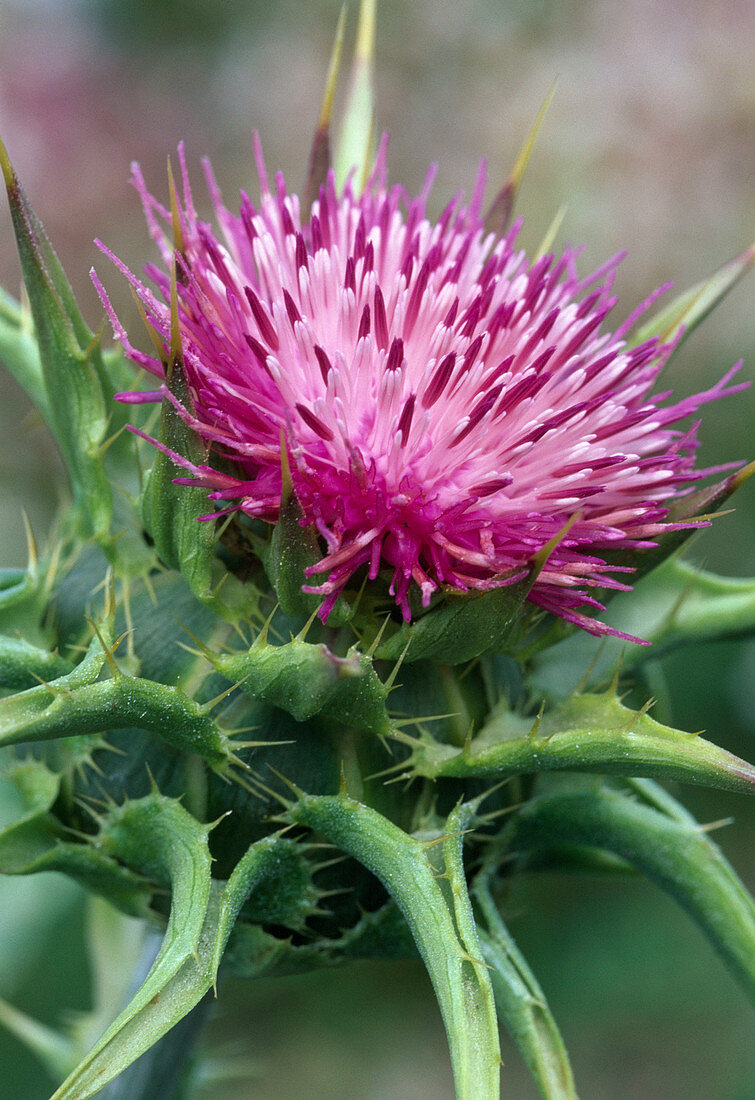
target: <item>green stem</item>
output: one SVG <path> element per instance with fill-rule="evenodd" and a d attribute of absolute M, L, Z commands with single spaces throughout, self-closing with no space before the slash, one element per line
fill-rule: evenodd
<path fill-rule="evenodd" d="M 179 1021 L 169 1032 L 115 1078 L 100 1093 L 101 1100 L 184 1100 L 190 1072 L 198 1041 L 213 1001 L 213 993 L 208 993 L 195 1008 Z M 160 945 L 159 937 L 153 937 L 147 947 L 134 989 L 138 988 L 151 968 Z"/>
<path fill-rule="evenodd" d="M 290 821 L 309 826 L 351 855 L 376 875 L 389 891 L 405 917 L 430 976 L 445 1023 L 453 1069 L 457 1100 L 498 1100 L 500 1060 L 495 1004 L 487 968 L 480 960 L 481 955 L 471 919 L 471 908 L 455 853 L 448 847 L 449 837 L 443 838 L 448 890 L 445 894 L 424 846 L 375 811 L 341 794 L 333 797 L 302 796 L 286 813 Z"/>
<path fill-rule="evenodd" d="M 668 795 L 653 806 L 643 805 L 619 791 L 607 790 L 546 795 L 532 799 L 517 815 L 505 832 L 505 844 L 510 850 L 521 854 L 570 842 L 606 850 L 631 863 L 678 901 L 703 930 L 748 994 L 755 1000 L 755 903 L 727 860 L 706 834 L 686 813 L 675 812 Z M 636 792 L 653 794 L 653 788 L 646 785 L 636 788 Z"/>
<path fill-rule="evenodd" d="M 487 874 L 480 872 L 472 892 L 488 931 L 479 930 L 484 960 L 491 969 L 491 980 L 495 995 L 498 1014 L 519 1048 L 545 1100 L 577 1100 L 573 1076 L 564 1044 L 540 986 L 505 925 L 491 894 Z"/>

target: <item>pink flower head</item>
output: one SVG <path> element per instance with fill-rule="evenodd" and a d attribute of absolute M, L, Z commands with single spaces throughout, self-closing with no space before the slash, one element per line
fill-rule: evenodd
<path fill-rule="evenodd" d="M 339 195 L 331 174 L 308 213 L 278 175 L 272 190 L 257 146 L 261 199 L 256 207 L 243 192 L 238 216 L 225 208 L 208 164 L 205 169 L 221 234 L 196 216 L 181 148 L 183 250 L 177 255 L 169 231 L 172 215 L 148 191 L 137 167 L 133 176 L 165 267 L 147 266 L 156 294 L 107 253 L 131 281 L 152 325 L 168 345 L 170 330 L 170 265 L 176 257 L 181 337 L 192 408 L 180 407 L 167 388 L 119 396 L 132 401 L 172 400 L 185 421 L 218 453 L 235 463 L 235 477 L 176 457 L 224 508 L 275 523 L 281 498 L 281 438 L 285 442 L 304 523 L 315 526 L 325 546 L 304 590 L 321 594 L 323 619 L 357 570 L 390 571 L 390 592 L 407 620 L 414 586 L 425 606 L 441 587 L 465 591 L 511 584 L 526 576 L 535 555 L 577 515 L 530 589 L 529 601 L 596 634 L 608 630 L 588 614 L 602 607 L 589 590 L 627 588 L 616 576 L 633 570 L 607 563 L 610 552 L 652 547 L 657 536 L 682 525 L 665 522 L 670 502 L 707 471 L 694 471 L 695 431 L 671 426 L 726 390 L 731 373 L 710 390 L 673 404 L 661 404 L 670 394 L 649 395 L 674 346 L 654 339 L 630 348 L 624 338 L 638 312 L 616 331 L 604 331 L 603 322 L 615 303 L 610 291 L 619 256 L 585 279 L 577 277 L 575 250 L 531 260 L 516 245 L 517 225 L 504 238 L 485 231 L 480 214 L 485 170 L 481 169 L 471 204 L 452 201 L 433 224 L 425 213 L 432 172 L 418 197 L 386 183 L 384 143 L 373 175 L 362 195 L 348 182 Z M 118 337 L 130 358 L 163 381 L 163 365 L 132 346 L 97 281 Z"/>

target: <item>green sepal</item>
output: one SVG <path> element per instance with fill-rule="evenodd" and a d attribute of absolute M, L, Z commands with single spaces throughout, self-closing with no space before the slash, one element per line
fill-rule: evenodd
<path fill-rule="evenodd" d="M 376 656 L 381 659 L 396 659 L 400 657 L 409 662 L 424 659 L 440 661 L 453 665 L 467 662 L 487 652 L 502 651 L 519 631 L 524 600 L 532 584 L 532 577 L 484 593 L 446 594 L 437 605 L 411 623 L 405 623 L 397 630 L 378 644 Z"/>
<path fill-rule="evenodd" d="M 598 786 L 578 791 L 541 795 L 529 801 L 517 814 L 505 831 L 502 839 L 510 852 L 523 853 L 569 842 L 607 850 L 628 861 L 675 898 L 701 928 L 751 997 L 755 998 L 755 903 L 728 862 L 701 826 L 664 791 L 656 798 L 653 785 L 631 785 L 629 793 Z M 636 796 L 651 792 L 642 802 Z"/>
<path fill-rule="evenodd" d="M 651 548 L 616 551 L 604 551 L 602 556 L 609 565 L 628 566 L 632 568 L 631 580 L 633 585 L 652 571 L 656 570 L 674 554 L 702 528 L 708 526 L 715 517 L 717 509 L 755 473 L 754 461 L 721 481 L 681 497 L 670 504 L 665 523 L 688 523 L 692 526 L 655 535 L 653 541 L 657 544 Z M 604 601 L 615 598 L 610 591 L 603 591 L 602 596 Z"/>
<path fill-rule="evenodd" d="M 431 978 L 446 1027 L 458 1100 L 496 1100 L 499 1094 L 500 1059 L 494 1002 L 486 967 L 472 952 L 478 947 L 458 847 L 458 822 L 452 816 L 446 832 L 425 844 L 407 834 L 374 810 L 346 796 L 308 796 L 297 793 L 297 800 L 291 803 L 283 816 L 290 822 L 310 827 L 359 861 L 383 883 L 404 915 Z M 428 855 L 441 846 L 442 869 L 435 868 Z"/>
<path fill-rule="evenodd" d="M 483 925 L 478 930 L 483 961 L 488 966 L 498 1015 L 517 1045 L 545 1100 L 576 1100 L 577 1096 L 571 1068 L 565 1046 L 542 989 L 505 925 L 492 897 L 487 874 L 482 872 L 475 878 L 472 895 Z"/>
<path fill-rule="evenodd" d="M 293 490 L 286 491 L 286 486 L 284 481 L 279 517 L 265 552 L 263 563 L 270 582 L 273 586 L 282 611 L 292 618 L 307 618 L 318 609 L 322 599 L 315 595 L 302 592 L 302 585 L 308 581 L 304 570 L 322 558 L 314 528 L 301 526 L 299 521 L 303 513 Z"/>
<path fill-rule="evenodd" d="M 228 937 L 248 895 L 261 890 L 280 897 L 279 917 L 293 918 L 297 925 L 315 905 L 318 895 L 306 872 L 291 879 L 292 862 L 302 869 L 306 858 L 298 853 L 296 843 L 273 834 L 251 845 L 227 881 L 212 880 L 208 837 L 213 825 L 201 825 L 176 802 L 154 793 L 143 799 L 112 808 L 103 820 L 98 842 L 108 854 L 171 888 L 172 899 L 170 915 L 163 943 L 148 976 L 132 1000 L 55 1094 L 53 1100 L 87 1100 L 162 1037 L 198 1004 L 215 982 Z"/>
<path fill-rule="evenodd" d="M 196 985 L 193 972 L 208 917 L 208 907 L 216 894 L 211 889 L 211 861 L 207 839 L 212 826 L 200 824 L 176 802 L 156 794 L 108 810 L 96 842 L 105 854 L 135 868 L 161 885 L 170 886 L 172 899 L 170 915 L 162 946 L 145 981 L 125 1009 L 56 1092 L 53 1100 L 81 1100 L 92 1096 L 162 1036 L 198 1002 L 205 990 L 195 997 Z"/>
<path fill-rule="evenodd" d="M 68 672 L 47 683 L 39 684 L 35 687 L 0 700 L 0 715 L 12 715 L 18 705 L 15 700 L 24 700 L 22 709 L 29 708 L 27 713 L 31 715 L 44 708 L 40 704 L 46 694 L 48 704 L 50 695 L 70 693 L 73 689 L 94 683 L 98 678 L 110 652 L 113 642 L 113 607 L 109 600 L 106 612 L 93 633 L 85 654 L 81 661 Z M 4 719 L 0 716 L 0 729 Z"/>
<path fill-rule="evenodd" d="M 307 619 L 318 610 L 322 601 L 320 596 L 302 591 L 302 586 L 308 583 L 307 569 L 317 564 L 323 556 L 313 526 L 301 526 L 303 512 L 294 491 L 285 443 L 281 441 L 281 461 L 282 483 L 279 518 L 269 541 L 261 547 L 261 556 L 265 570 L 284 614 L 295 619 Z M 328 617 L 328 627 L 336 627 L 351 619 L 352 609 L 344 598 L 339 597 Z"/>
<path fill-rule="evenodd" d="M 62 697 L 72 698 L 72 690 L 95 683 L 106 661 L 106 649 L 112 642 L 112 615 L 99 626 L 100 633 L 94 633 L 84 657 L 71 671 L 53 680 L 0 699 L 0 745 L 5 734 L 10 738 L 5 744 L 14 744 L 13 732 L 43 716 L 53 701 Z M 21 737 L 22 741 L 35 739 Z M 70 733 L 79 732 L 71 729 Z"/>
<path fill-rule="evenodd" d="M 47 403 L 44 409 L 66 464 L 73 491 L 76 518 L 82 534 L 103 538 L 108 531 L 112 506 L 112 491 L 105 471 L 101 449 L 107 427 L 106 395 L 107 381 L 97 341 L 84 322 L 65 274 L 41 224 L 32 210 L 4 150 L 0 145 L 0 164 L 4 175 L 21 264 L 35 327 Z"/>
<path fill-rule="evenodd" d="M 27 806 L 27 813 L 0 832 L 0 874 L 26 875 L 44 871 L 59 871 L 78 881 L 83 886 L 109 899 L 126 913 L 141 916 L 146 915 L 152 890 L 140 876 L 121 866 L 106 854 L 87 843 L 75 842 L 51 811 L 60 791 L 61 777 L 47 768 L 40 760 L 28 759 L 7 768 L 6 774 L 20 790 Z"/>
<path fill-rule="evenodd" d="M 189 485 L 176 485 L 173 479 L 186 476 L 186 470 L 177 465 L 168 454 L 158 451 L 146 480 L 142 502 L 142 518 L 159 556 L 168 567 L 180 571 L 197 598 L 208 602 L 212 596 L 212 567 L 216 537 L 214 522 L 199 522 L 199 517 L 207 514 L 209 506 L 206 490 Z M 206 450 L 194 432 L 183 420 L 168 398 L 162 400 L 159 440 L 165 447 L 196 465 L 206 462 Z M 168 384 L 173 395 L 185 408 L 192 409 L 180 354 L 173 357 Z"/>
<path fill-rule="evenodd" d="M 755 258 L 755 244 L 725 264 L 712 275 L 681 294 L 633 332 L 629 346 L 634 347 L 656 336 L 664 344 L 672 341 L 678 337 L 680 345 L 710 313 L 749 269 Z"/>
<path fill-rule="evenodd" d="M 298 637 L 278 646 L 267 643 L 267 631 L 263 630 L 247 652 L 222 654 L 206 651 L 206 655 L 218 672 L 231 681 L 237 682 L 242 691 L 253 698 L 283 709 L 300 722 L 319 715 L 383 735 L 390 731 L 391 723 L 385 704 L 390 688 L 380 680 L 369 657 L 354 647 L 343 657 L 336 656 L 323 644 L 310 644 Z"/>
<path fill-rule="evenodd" d="M 32 645 L 46 644 L 48 640 L 43 621 L 50 594 L 53 570 L 42 570 L 34 555 L 30 555 L 29 564 L 26 569 L 0 568 L 0 629 L 3 633 L 23 636 Z"/>
<path fill-rule="evenodd" d="M 195 753 L 221 772 L 237 761 L 229 738 L 220 728 L 210 713 L 217 699 L 201 705 L 176 686 L 126 674 L 115 661 L 113 636 L 115 608 L 112 598 L 108 597 L 105 616 L 95 630 L 85 657 L 68 674 L 0 699 L 0 745 L 5 746 L 100 733 L 115 729 L 138 728 L 156 734 L 176 750 Z M 106 664 L 111 675 L 101 678 Z"/>
<path fill-rule="evenodd" d="M 52 424 L 38 348 L 30 312 L 0 288 L 0 360 L 25 391 L 48 425 Z"/>
<path fill-rule="evenodd" d="M 120 673 L 109 678 L 73 686 L 70 681 L 73 674 L 0 700 L 0 746 L 61 739 L 74 735 L 101 733 L 111 729 L 140 728 L 160 736 L 166 744 L 180 750 L 195 753 L 212 765 L 222 769 L 234 760 L 231 743 L 203 705 L 198 704 L 176 687 Z"/>
<path fill-rule="evenodd" d="M 469 778 L 498 777 L 555 770 L 568 770 L 652 777 L 693 783 L 746 793 L 755 793 L 755 767 L 696 735 L 657 723 L 645 710 L 635 711 L 623 705 L 613 689 L 601 694 L 576 694 L 533 720 L 512 712 L 504 702 L 498 705 L 475 737 L 469 739 L 462 749 L 436 742 L 426 734 L 420 740 L 401 732 L 393 735 L 412 746 L 411 756 L 404 764 L 404 772 L 434 779 L 441 777 Z"/>
<path fill-rule="evenodd" d="M 37 685 L 40 680 L 51 680 L 69 673 L 74 669 L 71 663 L 56 652 L 52 652 L 32 645 L 19 638 L 0 635 L 0 688 L 18 690 Z"/>

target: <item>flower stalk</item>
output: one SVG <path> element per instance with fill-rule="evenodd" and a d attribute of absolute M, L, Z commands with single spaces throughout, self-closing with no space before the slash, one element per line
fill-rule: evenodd
<path fill-rule="evenodd" d="M 343 794 L 333 798 L 301 797 L 286 810 L 286 818 L 292 822 L 309 826 L 358 860 L 377 876 L 392 896 L 406 920 L 431 979 L 445 1024 L 458 1100 L 495 1100 L 500 1094 L 500 1054 L 493 991 L 475 927 L 465 880 L 461 851 L 463 831 L 472 818 L 460 808 L 449 816 L 444 832 L 424 843 L 402 832 L 376 812 Z M 443 853 L 438 867 L 432 860 L 433 850 Z"/>

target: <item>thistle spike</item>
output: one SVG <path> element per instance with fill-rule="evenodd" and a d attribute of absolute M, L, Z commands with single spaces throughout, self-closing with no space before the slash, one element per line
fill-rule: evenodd
<path fill-rule="evenodd" d="M 240 687 L 245 678 L 232 684 L 210 700 L 199 707 L 199 712 L 203 714 L 209 713 L 221 702 Z"/>
<path fill-rule="evenodd" d="M 331 165 L 330 128 L 334 97 L 339 77 L 346 19 L 347 5 L 343 4 L 339 16 L 327 74 L 325 88 L 318 121 L 311 149 L 303 202 L 304 210 L 308 210 L 326 181 L 328 171 Z"/>
<path fill-rule="evenodd" d="M 373 78 L 377 0 L 361 0 L 357 33 L 346 110 L 336 157 L 336 184 L 339 189 L 345 184 L 350 172 L 355 171 L 354 187 L 358 194 L 362 191 L 367 181 L 371 164 L 371 150 L 374 122 L 374 99 Z"/>
<path fill-rule="evenodd" d="M 731 825 L 735 822 L 735 818 L 730 816 L 725 818 L 719 819 L 711 822 L 699 824 L 699 831 L 704 834 L 708 834 L 712 832 Z"/>
<path fill-rule="evenodd" d="M 18 181 L 14 170 L 5 146 L 0 138 L 0 170 L 3 176 L 6 188 L 9 192 L 18 186 Z"/>
<path fill-rule="evenodd" d="M 183 368 L 183 355 L 178 308 L 177 281 L 177 267 L 175 254 L 171 262 L 170 285 L 170 351 L 166 374 L 167 381 L 170 382 L 175 367 Z"/>
<path fill-rule="evenodd" d="M 277 603 L 264 622 L 259 633 L 252 643 L 250 649 L 261 648 L 268 644 L 268 635 L 271 625 L 273 619 L 278 610 L 278 605 Z"/>
<path fill-rule="evenodd" d="M 755 261 L 755 241 L 748 248 L 720 268 L 712 275 L 681 294 L 634 332 L 631 343 L 635 346 L 652 337 L 657 337 L 661 344 L 673 344 L 676 348 L 707 316 L 751 267 Z"/>
<path fill-rule="evenodd" d="M 38 551 L 30 520 L 26 510 L 22 507 L 22 516 L 26 538 L 27 550 L 27 572 L 31 578 L 36 578 L 38 569 Z"/>
<path fill-rule="evenodd" d="M 123 676 L 123 672 L 119 667 L 114 657 L 114 652 L 115 646 L 110 646 L 105 640 L 96 622 L 92 619 L 87 620 L 94 631 L 100 643 L 107 663 L 113 679 L 117 679 Z"/>
<path fill-rule="evenodd" d="M 532 726 L 531 727 L 527 734 L 528 738 L 533 740 L 537 738 L 543 716 L 545 709 L 545 701 L 542 701 L 539 709 Z"/>
<path fill-rule="evenodd" d="M 526 805 L 526 801 L 523 800 L 481 815 L 479 815 L 477 819 L 478 824 L 489 823 L 503 817 L 507 816 Z"/>
<path fill-rule="evenodd" d="M 156 351 L 159 360 L 165 364 L 167 363 L 166 349 L 163 339 L 149 321 L 145 310 L 141 300 L 132 286 L 129 285 L 129 290 L 148 335 Z"/>
<path fill-rule="evenodd" d="M 312 865 L 311 872 L 314 875 L 326 869 L 340 864 L 348 860 L 350 857 L 342 854 Z M 326 893 L 320 896 L 330 896 L 330 892 L 324 892 Z"/>
<path fill-rule="evenodd" d="M 269 770 L 295 794 L 298 801 L 305 797 L 305 793 L 301 789 L 278 770 L 271 765 L 268 765 Z M 285 800 L 278 794 L 274 795 L 280 801 L 287 806 L 291 805 L 290 801 Z"/>
<path fill-rule="evenodd" d="M 253 796 L 263 802 L 268 797 L 270 793 L 258 779 L 255 775 L 254 780 L 245 774 L 238 774 L 230 770 L 221 777 L 230 782 L 234 783 Z"/>
<path fill-rule="evenodd" d="M 109 449 L 123 434 L 127 429 L 127 425 L 124 424 L 119 428 L 110 436 L 101 443 L 98 448 L 98 453 L 102 458 Z"/>
<path fill-rule="evenodd" d="M 582 519 L 582 513 L 578 511 L 572 514 L 563 526 L 532 558 L 532 573 L 529 579 L 533 583 L 545 567 L 550 557 L 566 537 L 575 524 Z"/>
<path fill-rule="evenodd" d="M 214 656 L 213 652 L 202 642 L 178 616 L 174 615 L 173 617 L 178 624 L 192 639 L 196 644 L 199 650 L 194 650 L 182 643 L 177 643 L 188 651 L 207 658 L 212 663 Z"/>
<path fill-rule="evenodd" d="M 491 205 L 484 219 L 485 230 L 502 237 L 510 223 L 516 198 L 539 132 L 547 112 L 555 95 L 557 80 L 554 81 L 544 100 L 520 150 L 511 173 Z"/>
<path fill-rule="evenodd" d="M 379 645 L 385 630 L 390 620 L 390 616 L 386 615 L 375 637 L 366 652 L 366 655 L 371 659 L 374 655 Z"/>
<path fill-rule="evenodd" d="M 437 721 L 459 717 L 459 712 L 447 712 L 439 714 L 417 716 L 405 719 L 395 719 L 393 722 L 393 729 L 400 729 L 407 726 L 420 726 L 426 722 Z"/>
<path fill-rule="evenodd" d="M 167 168 L 170 202 L 171 217 L 175 250 L 182 255 L 185 253 L 185 245 L 183 229 L 180 212 L 180 205 L 172 169 L 170 157 L 167 158 Z"/>
<path fill-rule="evenodd" d="M 564 205 L 559 208 L 547 229 L 543 238 L 534 255 L 534 259 L 538 260 L 549 252 L 565 218 L 568 207 Z"/>
<path fill-rule="evenodd" d="M 406 643 L 403 650 L 386 680 L 384 683 L 387 693 L 393 688 L 396 678 L 405 658 L 411 644 L 411 637 Z"/>
<path fill-rule="evenodd" d="M 592 658 L 586 670 L 574 690 L 578 695 L 585 691 L 592 678 L 592 675 L 603 651 L 603 649 L 606 641 L 602 640 L 595 654 Z M 619 665 L 621 661 L 621 656 L 620 654 Z"/>
<path fill-rule="evenodd" d="M 404 770 L 406 766 L 406 761 L 402 761 L 387 768 L 367 775 L 364 777 L 364 781 L 367 782 L 383 778 L 394 773 Z"/>
<path fill-rule="evenodd" d="M 266 748 L 276 746 L 295 744 L 295 740 L 291 739 L 268 741 L 270 740 L 242 741 L 237 741 L 234 736 L 237 731 L 232 731 L 224 730 L 225 735 L 233 738 L 234 747 L 241 748 Z M 248 768 L 248 765 L 242 762 L 243 767 Z"/>
<path fill-rule="evenodd" d="M 621 672 L 624 659 L 624 651 L 623 648 L 619 654 L 615 669 L 609 686 L 606 690 L 606 694 L 610 696 L 618 696 Z M 591 668 L 588 672 L 592 672 Z"/>
<path fill-rule="evenodd" d="M 232 815 L 233 811 L 229 809 L 225 811 L 212 821 L 207 823 L 206 828 L 209 832 L 213 831 L 223 820 Z"/>
<path fill-rule="evenodd" d="M 299 632 L 291 639 L 302 642 L 306 640 L 306 637 L 310 630 L 315 620 L 318 616 L 318 609 L 315 609 L 311 614 Z"/>

